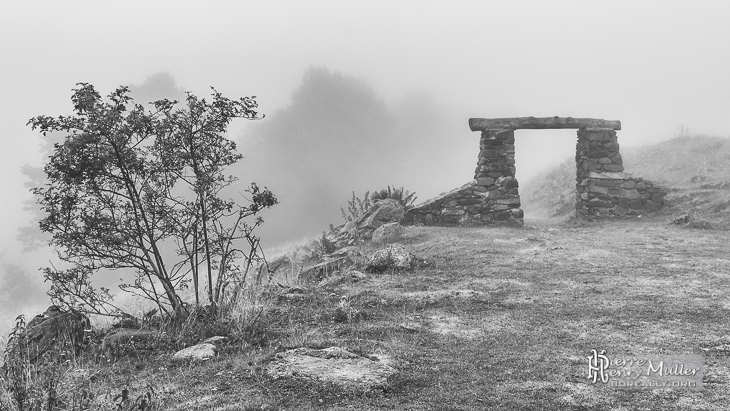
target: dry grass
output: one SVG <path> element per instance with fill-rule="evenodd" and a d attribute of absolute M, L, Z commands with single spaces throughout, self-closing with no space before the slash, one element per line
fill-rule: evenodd
<path fill-rule="evenodd" d="M 219 356 L 202 364 L 174 363 L 169 352 L 82 367 L 76 381 L 86 383 L 100 405 L 107 404 L 121 387 L 128 387 L 133 397 L 153 388 L 158 409 L 201 410 L 266 409 L 490 409 L 605 410 L 626 409 L 701 410 L 725 409 L 730 373 L 729 349 L 730 274 L 725 231 L 699 230 L 668 224 L 671 213 L 648 219 L 535 227 L 528 222 L 525 228 L 408 228 L 401 241 L 421 259 L 420 267 L 410 272 L 374 275 L 363 282 L 328 289 L 306 288 L 302 298 L 250 301 L 240 307 L 243 321 L 260 308 L 264 327 L 255 330 L 259 338 L 237 339 L 222 348 Z M 360 354 L 385 353 L 396 358 L 398 372 L 383 390 L 363 392 L 303 379 L 270 380 L 263 371 L 269 357 L 277 351 L 297 347 L 321 348 L 336 345 Z M 706 388 L 700 392 L 619 390 L 589 383 L 584 367 L 591 349 L 605 349 L 614 354 L 653 354 L 700 351 L 705 357 Z"/>

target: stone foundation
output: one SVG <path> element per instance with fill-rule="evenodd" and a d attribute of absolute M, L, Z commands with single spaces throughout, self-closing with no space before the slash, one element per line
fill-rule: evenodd
<path fill-rule="evenodd" d="M 655 185 L 651 182 L 638 178 L 634 178 L 625 173 L 611 173 L 590 172 L 587 177 L 581 180 L 576 186 L 577 191 L 576 200 L 576 213 L 581 216 L 592 217 L 613 217 L 636 216 L 644 214 L 649 211 L 653 211 L 661 209 L 663 205 L 663 199 L 668 193 L 666 189 Z"/>
<path fill-rule="evenodd" d="M 634 216 L 660 209 L 668 191 L 640 178 L 634 178 L 624 172 L 616 131 L 620 129 L 620 122 L 597 119 L 579 119 L 554 117 L 548 118 L 525 117 L 501 119 L 470 119 L 470 126 L 473 131 L 481 131 L 480 150 L 473 182 L 421 204 L 408 212 L 405 222 L 428 225 L 450 225 L 523 224 L 523 212 L 520 208 L 518 183 L 515 178 L 514 143 L 514 130 L 519 128 L 538 129 L 578 128 L 578 141 L 576 147 L 576 214 L 585 217 L 617 217 Z"/>

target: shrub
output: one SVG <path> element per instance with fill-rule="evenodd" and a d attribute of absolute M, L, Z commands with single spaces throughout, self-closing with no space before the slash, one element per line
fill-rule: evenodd
<path fill-rule="evenodd" d="M 374 192 L 372 196 L 372 201 L 377 201 L 385 199 L 392 199 L 398 201 L 403 207 L 408 208 L 412 207 L 416 199 L 415 192 L 411 193 L 403 188 L 404 187 L 399 188 L 393 187 L 388 186 L 387 188 L 379 191 Z"/>
<path fill-rule="evenodd" d="M 72 97 L 75 113 L 70 116 L 38 116 L 28 121 L 32 128 L 43 133 L 58 132 L 67 134 L 62 144 L 57 144 L 44 168 L 46 182 L 32 190 L 45 217 L 38 222 L 41 231 L 50 235 L 59 259 L 69 264 L 69 269 L 43 268 L 44 275 L 51 284 L 49 295 L 55 304 L 95 314 L 113 314 L 118 311 L 107 288 L 92 288 L 92 275 L 122 269 L 135 273 L 133 280 L 119 285 L 122 290 L 153 301 L 162 312 L 183 318 L 187 313 L 180 291 L 190 283 L 194 286 L 196 306 L 200 304 L 200 289 L 207 285 L 207 303 L 217 307 L 225 297 L 225 288 L 241 270 L 235 260 L 242 260 L 247 268 L 260 259 L 260 240 L 253 231 L 263 223 L 258 212 L 279 203 L 274 194 L 252 182 L 243 201 L 223 198 L 223 192 L 238 179 L 224 170 L 244 157 L 236 151 L 236 143 L 226 137 L 227 126 L 236 118 L 258 120 L 254 97 L 231 100 L 214 90 L 210 101 L 188 93 L 185 108 L 175 108 L 177 102 L 164 99 L 154 102 L 154 111 L 149 111 L 129 97 L 129 87 L 120 87 L 104 100 L 91 84 L 80 82 Z"/>

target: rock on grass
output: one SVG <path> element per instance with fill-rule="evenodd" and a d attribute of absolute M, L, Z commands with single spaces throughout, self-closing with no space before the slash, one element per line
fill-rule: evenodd
<path fill-rule="evenodd" d="M 366 267 L 367 272 L 381 272 L 392 269 L 397 270 L 407 270 L 412 268 L 416 258 L 401 245 L 397 244 L 391 244 L 380 250 L 376 251 L 370 259 Z"/>
<path fill-rule="evenodd" d="M 172 360 L 183 360 L 204 361 L 209 359 L 215 357 L 216 353 L 216 346 L 210 343 L 203 343 L 185 348 L 175 353 Z"/>
<path fill-rule="evenodd" d="M 276 354 L 266 368 L 267 374 L 274 379 L 295 377 L 315 380 L 332 383 L 346 387 L 368 390 L 384 386 L 388 377 L 397 371 L 392 366 L 389 356 L 384 355 L 364 357 L 350 352 L 340 347 L 332 347 L 323 349 L 298 348 Z"/>

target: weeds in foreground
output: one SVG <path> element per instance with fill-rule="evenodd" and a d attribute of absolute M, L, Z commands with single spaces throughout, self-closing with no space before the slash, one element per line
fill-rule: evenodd
<path fill-rule="evenodd" d="M 120 411 L 133 410 L 156 410 L 167 399 L 154 380 L 147 383 L 136 381 L 136 375 L 151 363 L 158 364 L 168 355 L 172 347 L 180 348 L 198 343 L 205 338 L 217 335 L 226 336 L 230 341 L 258 346 L 266 345 L 270 337 L 269 325 L 276 321 L 276 294 L 267 283 L 250 281 L 245 284 L 231 288 L 231 292 L 223 304 L 215 309 L 208 306 L 190 308 L 191 315 L 181 321 L 166 321 L 156 324 L 160 337 L 150 340 L 150 344 L 142 345 L 130 343 L 125 358 L 110 359 L 101 364 L 97 363 L 100 358 L 109 358 L 104 351 L 101 357 L 97 357 L 86 350 L 83 355 L 76 357 L 75 352 L 60 344 L 35 361 L 29 354 L 32 349 L 33 341 L 27 341 L 26 325 L 24 316 L 19 316 L 15 327 L 10 334 L 5 351 L 5 360 L 0 377 L 0 411 L 83 410 L 99 409 Z"/>
<path fill-rule="evenodd" d="M 352 296 L 344 295 L 340 298 L 333 317 L 333 322 L 346 322 L 351 323 L 355 317 L 359 314 L 359 310 L 353 307 L 353 302 L 354 298 Z"/>
<path fill-rule="evenodd" d="M 273 287 L 266 285 L 255 285 L 251 284 L 241 288 L 236 294 L 234 299 L 230 301 L 223 315 L 223 322 L 230 325 L 230 334 L 235 338 L 256 346 L 261 346 L 268 342 L 269 336 L 268 328 L 276 311 L 277 300 L 278 296 Z"/>
<path fill-rule="evenodd" d="M 365 214 L 370 207 L 371 207 L 373 202 L 371 200 L 369 191 L 365 193 L 363 200 L 356 196 L 354 190 L 352 193 L 352 199 L 348 202 L 348 206 L 347 211 L 343 208 L 341 208 L 342 215 L 346 222 L 350 222 L 358 220 L 361 216 Z"/>
<path fill-rule="evenodd" d="M 71 354 L 76 352 L 73 348 L 69 349 L 65 344 L 60 345 L 36 358 L 34 362 L 31 361 L 31 348 L 28 340 L 26 323 L 24 315 L 19 315 L 16 319 L 16 323 L 8 337 L 8 341 L 3 354 L 2 378 L 0 378 L 0 409 L 7 410 L 31 411 L 40 410 L 52 410 L 57 409 L 67 401 L 70 393 L 73 398 L 73 391 L 66 387 L 62 377 L 70 368 L 75 359 Z"/>

